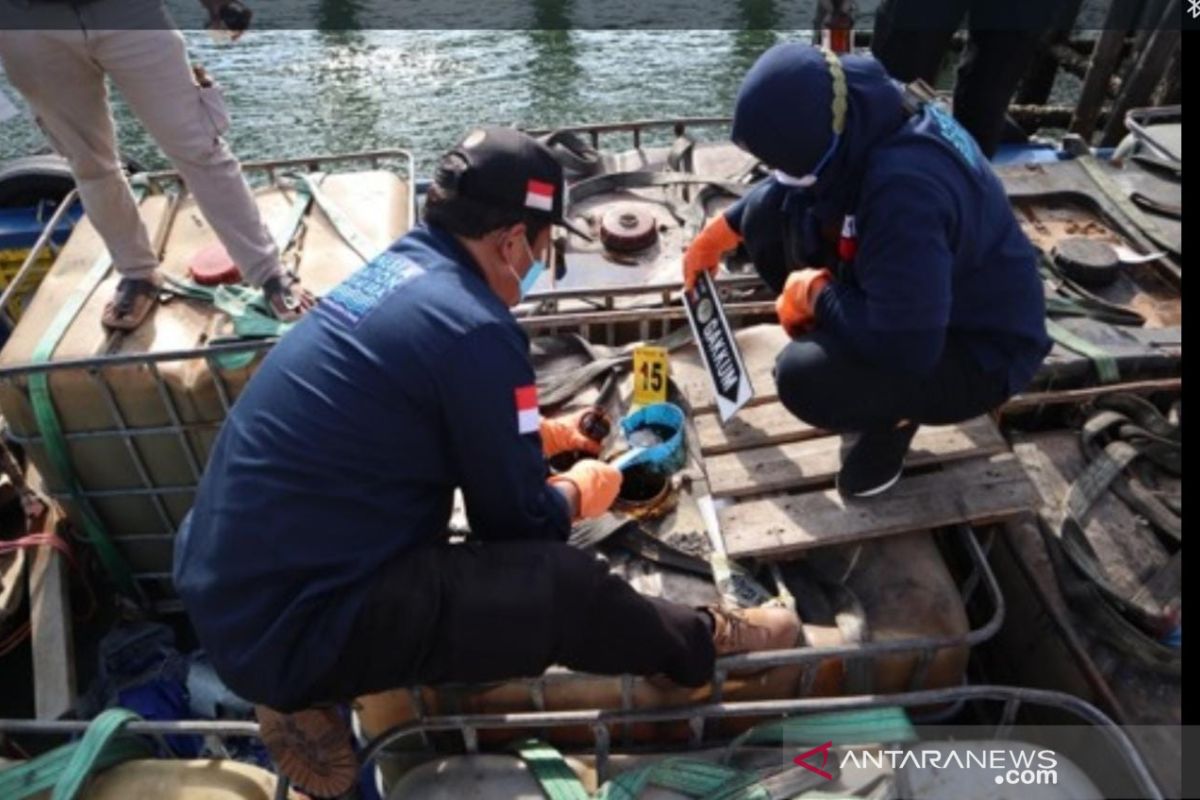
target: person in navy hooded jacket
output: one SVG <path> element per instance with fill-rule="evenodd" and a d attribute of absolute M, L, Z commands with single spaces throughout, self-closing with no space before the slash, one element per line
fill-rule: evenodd
<path fill-rule="evenodd" d="M 691 286 L 701 271 L 714 271 L 722 256 L 743 243 L 760 276 L 777 294 L 779 321 L 793 338 L 776 359 L 775 376 L 781 402 L 796 416 L 823 429 L 859 434 L 838 475 L 838 488 L 846 496 L 870 496 L 889 489 L 898 479 L 911 441 L 920 424 L 953 424 L 989 411 L 1029 383 L 1050 347 L 1044 321 L 1044 296 L 1034 249 L 1020 229 L 1001 184 L 969 134 L 940 105 L 907 101 L 903 88 L 872 57 L 846 56 L 792 42 L 771 47 L 750 70 L 735 100 L 732 140 L 770 168 L 773 174 L 704 228 L 690 245 L 684 259 L 685 284 Z"/>

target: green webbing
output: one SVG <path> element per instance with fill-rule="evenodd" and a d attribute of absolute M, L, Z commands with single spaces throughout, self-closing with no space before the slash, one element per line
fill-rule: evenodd
<path fill-rule="evenodd" d="M 369 263 L 378 249 L 359 232 L 352 223 L 329 199 L 319 187 L 318 180 L 313 180 L 313 176 L 305 173 L 294 176 L 307 190 L 318 207 L 324 214 L 336 232 L 361 259 L 365 263 Z"/>
<path fill-rule="evenodd" d="M 867 709 L 806 715 L 788 718 L 759 725 L 737 737 L 729 746 L 730 753 L 739 746 L 756 745 L 820 744 L 828 741 L 843 745 L 886 743 L 912 741 L 918 737 L 903 707 L 887 707 L 878 709 Z"/>
<path fill-rule="evenodd" d="M 234 328 L 232 339 L 246 339 L 276 337 L 285 334 L 294 323 L 284 322 L 275 317 L 262 291 L 242 284 L 224 284 L 214 287 L 200 285 L 190 280 L 181 280 L 166 276 L 163 287 L 177 295 L 209 303 L 230 317 Z"/>
<path fill-rule="evenodd" d="M 676 792 L 696 800 L 732 789 L 745 790 L 754 784 L 754 777 L 734 768 L 696 759 L 680 758 L 668 758 L 648 766 L 622 773 L 602 786 L 596 796 L 597 800 L 637 800 L 645 789 L 652 786 Z M 770 800 L 766 792 L 744 794 L 744 800 Z"/>
<path fill-rule="evenodd" d="M 282 336 L 292 325 L 277 319 L 261 291 L 241 284 L 222 284 L 216 287 L 200 285 L 189 279 L 178 279 L 164 275 L 164 288 L 177 295 L 211 304 L 228 315 L 233 322 L 234 332 L 232 336 L 212 339 L 211 344 L 250 338 L 266 338 Z M 281 255 L 285 252 L 294 238 L 313 200 L 312 190 L 324 178 L 318 174 L 316 180 L 298 181 L 294 189 L 295 195 L 288 214 L 271 233 Z M 253 360 L 257 352 L 223 354 L 215 358 L 216 363 L 225 368 L 234 369 L 246 366 Z"/>
<path fill-rule="evenodd" d="M 151 746 L 142 738 L 117 735 L 124 723 L 141 718 L 126 709 L 111 709 L 104 712 L 94 720 L 81 740 L 61 746 L 28 761 L 19 763 L 0 770 L 0 798 L 7 800 L 24 800 L 54 788 L 53 800 L 73 798 L 91 774 L 131 759 L 148 757 L 153 754 Z"/>
<path fill-rule="evenodd" d="M 113 708 L 103 712 L 92 721 L 82 739 L 77 743 L 59 780 L 56 784 L 51 800 L 73 800 L 88 778 L 96 768 L 97 762 L 123 727 L 128 722 L 142 719 L 135 712 L 121 708 Z"/>
<path fill-rule="evenodd" d="M 294 187 L 296 196 L 290 207 L 288 216 L 282 220 L 279 226 L 271 233 L 281 256 L 285 252 L 294 238 L 302 223 L 312 202 L 312 196 L 307 184 L 297 183 Z M 317 179 L 316 183 L 320 182 L 321 178 Z"/>
<path fill-rule="evenodd" d="M 623 773 L 605 784 L 595 796 L 599 800 L 635 800 L 648 787 L 652 786 L 680 793 L 696 800 L 770 800 L 770 795 L 759 786 L 755 775 L 710 762 L 684 758 L 669 758 L 642 768 Z M 589 795 L 574 772 L 555 748 L 536 739 L 529 739 L 518 743 L 511 748 L 526 763 L 548 800 L 588 800 Z"/>
<path fill-rule="evenodd" d="M 541 787 L 548 800 L 588 800 L 588 793 L 574 772 L 555 748 L 537 739 L 528 739 L 515 744 L 512 749 L 525 763 Z"/>
<path fill-rule="evenodd" d="M 47 454 L 82 518 L 85 538 L 94 546 L 103 565 L 118 589 L 131 597 L 137 597 L 140 593 L 127 563 L 113 544 L 101 519 L 84 493 L 72 466 L 65 435 L 59 422 L 49 388 L 49 372 L 35 372 L 28 378 L 28 390 L 34 416 Z M 113 266 L 111 257 L 106 248 L 62 305 L 35 348 L 30 360 L 35 364 L 48 362 L 61 339 L 91 295 Z M 144 184 L 135 184 L 133 190 L 136 201 L 139 205 L 146 191 Z"/>
<path fill-rule="evenodd" d="M 1077 299 L 1072 297 L 1053 296 L 1045 298 L 1046 312 L 1049 317 L 1084 317 L 1113 325 L 1134 326 L 1142 326 L 1146 320 L 1135 313 L 1120 313 L 1104 307 L 1098 306 L 1083 299 Z"/>
<path fill-rule="evenodd" d="M 200 285 L 190 280 L 180 280 L 165 275 L 163 288 L 179 296 L 208 303 L 226 314 L 233 323 L 233 335 L 212 338 L 209 344 L 283 336 L 295 323 L 282 321 L 275 317 L 262 291 L 242 284 L 224 284 L 214 287 Z M 257 351 L 224 353 L 211 358 L 221 368 L 236 369 L 247 366 L 258 355 Z"/>
<path fill-rule="evenodd" d="M 1051 319 L 1046 319 L 1046 326 L 1047 332 L 1054 341 L 1067 348 L 1089 358 L 1095 366 L 1099 380 L 1103 383 L 1112 383 L 1120 380 L 1119 369 L 1115 358 L 1101 347 L 1079 336 Z"/>
<path fill-rule="evenodd" d="M 1146 321 L 1144 316 L 1133 310 L 1107 301 L 1095 295 L 1063 273 L 1053 260 L 1043 254 L 1040 259 L 1039 270 L 1044 280 L 1055 285 L 1062 296 L 1055 295 L 1045 298 L 1047 316 L 1081 316 L 1116 325 L 1143 326 Z"/>
<path fill-rule="evenodd" d="M 781 774 L 769 776 L 695 758 L 667 758 L 643 767 L 622 773 L 604 784 L 595 795 L 596 800 L 637 800 L 647 788 L 654 787 L 679 793 L 694 800 L 772 800 L 789 785 L 796 786 L 807 773 Z M 729 746 L 729 753 L 741 746 L 753 745 L 778 747 L 819 744 L 829 741 L 841 745 L 907 742 L 915 740 L 917 735 L 903 707 L 887 707 L 800 716 L 759 725 L 736 738 Z M 577 778 L 557 750 L 536 740 L 529 740 L 514 747 L 538 780 L 550 800 L 583 800 L 587 796 Z M 774 779 L 777 792 L 773 795 L 771 787 Z"/>

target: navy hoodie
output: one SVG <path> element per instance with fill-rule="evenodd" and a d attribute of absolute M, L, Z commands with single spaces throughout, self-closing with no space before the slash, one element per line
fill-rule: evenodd
<path fill-rule="evenodd" d="M 432 542 L 446 533 L 456 487 L 462 490 L 473 535 L 485 539 L 566 539 L 570 526 L 565 498 L 548 484 L 535 414 L 522 413 L 535 381 L 526 334 L 484 280 L 470 254 L 449 234 L 433 226 L 419 226 L 337 287 L 272 349 L 233 407 L 217 439 L 192 510 L 176 540 L 174 580 L 199 638 L 223 679 L 247 699 L 286 708 L 297 702 L 336 663 L 376 570 L 405 550 Z"/>
<path fill-rule="evenodd" d="M 948 334 L 961 338 L 985 371 L 1005 371 L 1010 394 L 1022 390 L 1032 378 L 1051 345 L 1045 329 L 1044 295 L 1034 248 L 1021 231 L 1002 186 L 973 140 L 940 106 L 930 104 L 911 117 L 903 108 L 901 89 L 872 57 L 842 56 L 848 98 L 844 129 L 812 188 L 789 188 L 791 213 L 801 213 L 809 264 L 838 266 L 838 278 L 817 300 L 817 324 L 840 335 L 865 359 L 884 367 L 925 374 L 939 362 Z M 833 143 L 833 77 L 821 49 L 791 42 L 770 48 L 749 71 L 736 98 L 732 140 L 773 169 L 798 178 L 812 172 Z M 839 266 L 821 237 L 821 229 L 854 233 Z M 731 227 L 740 231 L 745 199 L 725 212 Z"/>

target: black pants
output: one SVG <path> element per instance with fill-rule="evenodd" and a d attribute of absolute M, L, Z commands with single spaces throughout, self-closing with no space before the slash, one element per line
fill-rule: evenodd
<path fill-rule="evenodd" d="M 890 429 L 903 419 L 923 424 L 951 424 L 970 419 L 997 407 L 1007 397 L 1004 373 L 984 373 L 962 339 L 951 334 L 941 359 L 930 374 L 921 376 L 889 370 L 867 363 L 848 349 L 845 343 L 828 333 L 819 330 L 788 343 L 776 359 L 775 378 L 781 403 L 795 416 L 814 426 L 836 432 L 880 431 Z"/>
<path fill-rule="evenodd" d="M 1031 19 L 1013 19 L 1014 4 L 996 4 L 989 0 L 883 0 L 876 14 L 871 51 L 894 78 L 907 82 L 920 78 L 932 84 L 955 31 L 967 15 L 969 31 L 967 44 L 959 63 L 953 98 L 954 116 L 976 140 L 985 156 L 991 159 L 1001 141 L 1008 105 L 1036 53 L 1040 37 L 1053 19 L 1058 0 L 1044 0 L 1023 6 L 1023 13 Z M 993 21 L 985 15 L 999 12 L 993 5 L 1000 5 L 1005 13 Z"/>
<path fill-rule="evenodd" d="M 902 419 L 928 424 L 951 424 L 975 417 L 999 405 L 1007 397 L 1005 372 L 985 373 L 974 358 L 964 337 L 951 332 L 941 359 L 929 376 L 904 373 L 868 363 L 832 334 L 820 330 L 791 342 L 779 353 L 774 373 L 781 402 L 795 415 L 813 425 L 839 433 L 889 429 Z M 804 213 L 802 196 L 781 186 L 765 183 L 749 197 L 742 222 L 746 250 L 763 280 L 778 295 L 791 271 L 806 266 L 802 257 Z"/>
<path fill-rule="evenodd" d="M 309 702 L 340 701 L 401 686 L 490 681 L 537 676 L 553 663 L 593 674 L 665 674 L 682 685 L 699 686 L 711 679 L 715 656 L 711 628 L 704 611 L 640 595 L 593 555 L 560 542 L 516 541 L 494 543 L 440 544 L 414 549 L 380 567 L 338 666 L 318 686 Z"/>

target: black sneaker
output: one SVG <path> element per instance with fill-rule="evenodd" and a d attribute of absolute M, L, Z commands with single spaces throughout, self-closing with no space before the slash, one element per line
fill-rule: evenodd
<path fill-rule="evenodd" d="M 845 497 L 868 497 L 877 495 L 891 488 L 900 478 L 906 453 L 919 426 L 913 422 L 901 427 L 882 431 L 863 432 L 845 457 L 837 479 L 837 489 Z"/>

